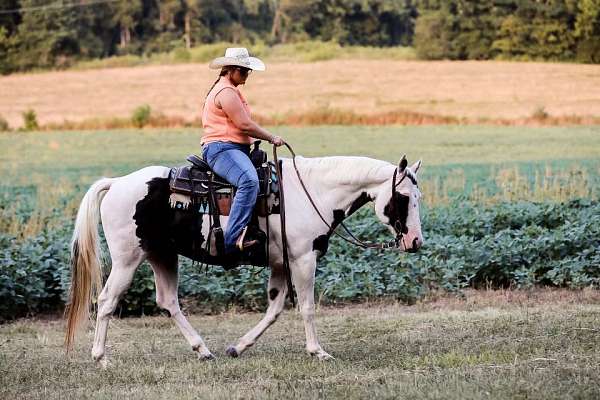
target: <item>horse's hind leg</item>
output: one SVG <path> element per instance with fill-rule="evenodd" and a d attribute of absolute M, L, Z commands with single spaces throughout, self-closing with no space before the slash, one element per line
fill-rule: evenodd
<path fill-rule="evenodd" d="M 214 359 L 213 354 L 209 351 L 202 338 L 192 326 L 182 312 L 178 302 L 178 275 L 177 254 L 169 257 L 163 257 L 160 261 L 149 259 L 155 276 L 157 305 L 169 312 L 170 316 L 181 331 L 193 350 L 197 352 L 200 359 L 207 360 Z"/>
<path fill-rule="evenodd" d="M 263 334 L 266 329 L 274 323 L 284 308 L 285 299 L 287 294 L 287 284 L 283 268 L 280 264 L 278 267 L 273 266 L 268 286 L 268 297 L 269 305 L 265 315 L 261 321 L 253 328 L 241 338 L 236 346 L 232 346 L 227 349 L 227 354 L 233 357 L 237 357 L 254 344 L 259 337 Z"/>
<path fill-rule="evenodd" d="M 117 306 L 119 301 L 129 287 L 133 278 L 135 271 L 144 258 L 143 252 L 138 247 L 127 254 L 120 253 L 119 257 L 113 257 L 111 271 L 106 283 L 98 299 L 98 308 L 94 344 L 92 350 L 92 356 L 94 360 L 106 363 L 105 352 L 105 345 L 109 321 Z"/>

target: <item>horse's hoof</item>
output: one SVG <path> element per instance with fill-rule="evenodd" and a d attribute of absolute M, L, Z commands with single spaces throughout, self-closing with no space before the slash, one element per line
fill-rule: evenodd
<path fill-rule="evenodd" d="M 235 358 L 239 357 L 239 354 L 234 346 L 227 347 L 226 354 L 233 358 Z"/>
<path fill-rule="evenodd" d="M 326 361 L 335 360 L 335 358 L 326 352 L 321 350 L 321 351 L 316 352 L 312 353 L 308 353 L 312 356 L 316 356 L 319 361 Z"/>
<path fill-rule="evenodd" d="M 198 353 L 198 359 L 202 361 L 208 361 L 215 360 L 216 358 L 212 353 L 208 352 L 209 353 Z"/>
<path fill-rule="evenodd" d="M 109 365 L 109 362 L 107 357 L 103 356 L 98 359 L 96 359 L 94 360 L 97 367 L 101 368 L 102 369 L 107 369 Z"/>

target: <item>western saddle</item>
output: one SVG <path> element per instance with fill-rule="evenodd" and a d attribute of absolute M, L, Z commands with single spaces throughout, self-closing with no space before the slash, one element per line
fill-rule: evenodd
<path fill-rule="evenodd" d="M 186 158 L 192 165 L 172 168 L 169 175 L 169 185 L 171 193 L 169 200 L 170 205 L 173 209 L 188 212 L 197 213 L 200 218 L 205 214 L 211 215 L 211 222 L 208 245 L 211 256 L 219 256 L 224 254 L 224 241 L 219 216 L 228 216 L 236 193 L 236 188 L 211 170 L 210 166 L 201 158 L 196 155 L 191 155 Z M 267 161 L 267 154 L 259 148 L 260 141 L 256 141 L 250 154 L 250 158 L 257 172 L 259 183 L 259 191 L 253 214 L 249 226 L 249 230 L 266 239 L 267 235 L 258 228 L 258 217 L 266 217 L 272 214 L 279 214 L 279 186 L 274 163 Z"/>

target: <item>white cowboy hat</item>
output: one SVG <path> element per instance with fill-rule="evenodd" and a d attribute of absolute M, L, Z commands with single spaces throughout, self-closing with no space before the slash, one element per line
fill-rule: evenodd
<path fill-rule="evenodd" d="M 225 66 L 239 66 L 259 71 L 265 71 L 265 64 L 259 59 L 255 57 L 250 57 L 247 48 L 227 48 L 224 57 L 218 57 L 211 61 L 208 68 L 215 69 L 219 69 Z"/>

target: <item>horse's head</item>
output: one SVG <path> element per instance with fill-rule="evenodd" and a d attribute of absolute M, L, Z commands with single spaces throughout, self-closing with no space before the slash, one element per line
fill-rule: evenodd
<path fill-rule="evenodd" d="M 393 174 L 386 183 L 382 185 L 377 194 L 375 201 L 375 212 L 380 221 L 387 225 L 391 232 L 396 235 L 396 244 L 401 250 L 409 252 L 416 252 L 423 244 L 419 211 L 419 203 L 421 195 L 417 182 L 417 172 L 421 164 L 420 160 L 409 167 L 404 155 Z"/>

